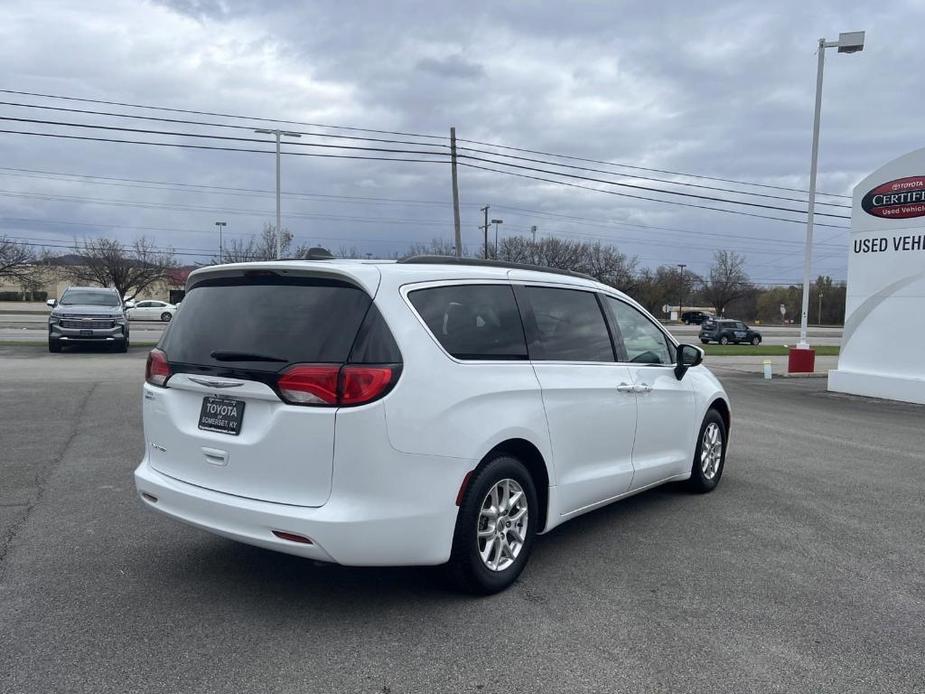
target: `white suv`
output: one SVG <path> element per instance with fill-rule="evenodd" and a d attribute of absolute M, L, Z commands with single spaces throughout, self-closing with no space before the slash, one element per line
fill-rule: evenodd
<path fill-rule="evenodd" d="M 208 267 L 190 274 L 184 306 L 148 358 L 143 398 L 145 457 L 134 474 L 138 492 L 148 507 L 228 538 L 313 559 L 349 565 L 447 565 L 448 573 L 462 589 L 489 594 L 509 586 L 525 566 L 535 537 L 576 516 L 658 484 L 685 480 L 697 493 L 713 490 L 722 475 L 730 422 L 730 402 L 720 383 L 703 365 L 699 347 L 678 344 L 648 313 L 626 295 L 584 276 L 540 268 L 420 256 L 397 262 L 281 261 Z"/>

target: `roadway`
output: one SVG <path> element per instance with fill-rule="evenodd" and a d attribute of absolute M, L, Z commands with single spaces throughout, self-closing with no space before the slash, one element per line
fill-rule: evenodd
<path fill-rule="evenodd" d="M 20 341 L 27 342 L 44 340 L 47 329 L 47 314 L 8 313 L 0 313 L 0 341 Z M 761 332 L 764 344 L 777 345 L 792 345 L 797 343 L 799 335 L 799 326 L 769 326 L 753 326 Z M 157 342 L 167 324 L 155 321 L 131 321 L 131 337 L 137 343 Z M 809 329 L 810 342 L 814 345 L 839 345 L 841 341 L 842 327 L 813 327 Z M 667 325 L 669 331 L 682 342 L 698 343 L 699 326 Z"/>
<path fill-rule="evenodd" d="M 922 445 L 923 407 L 826 393 L 824 379 L 763 379 L 715 365 L 734 401 L 732 440 L 723 481 L 715 493 L 696 497 L 674 487 L 660 488 L 574 520 L 538 540 L 532 560 L 519 581 L 503 594 L 479 600 L 445 591 L 433 568 L 357 569 L 323 565 L 235 543 L 153 514 L 136 499 L 131 474 L 143 451 L 140 411 L 144 348 L 120 354 L 70 352 L 51 356 L 40 346 L 0 346 L 0 691 L 18 693 L 335 692 L 731 692 L 875 693 L 925 691 L 925 504 L 925 456 Z"/>

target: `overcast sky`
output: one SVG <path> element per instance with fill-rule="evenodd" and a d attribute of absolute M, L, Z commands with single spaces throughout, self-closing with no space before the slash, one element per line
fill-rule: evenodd
<path fill-rule="evenodd" d="M 879 164 L 923 145 L 921 122 L 925 97 L 918 85 L 925 4 L 921 2 L 568 2 L 290 2 L 207 0 L 57 2 L 5 0 L 0 7 L 0 89 L 316 123 L 446 136 L 451 125 L 466 139 L 658 169 L 803 189 L 807 188 L 817 38 L 866 29 L 866 50 L 856 55 L 827 54 L 819 190 L 842 195 Z M 213 222 L 226 219 L 228 234 L 244 237 L 275 218 L 273 155 L 70 140 L 0 133 L 0 234 L 64 245 L 81 236 L 109 235 L 128 241 L 143 233 L 201 260 L 218 248 Z M 702 273 L 716 248 L 745 253 L 752 278 L 765 282 L 795 281 L 801 276 L 803 225 L 642 200 L 460 167 L 463 241 L 473 251 L 480 244 L 480 206 L 490 204 L 492 217 L 503 218 L 502 234 L 546 234 L 612 242 L 647 266 L 682 263 Z M 411 242 L 453 237 L 449 165 L 283 156 L 283 199 L 284 222 L 298 241 L 383 255 L 405 250 Z M 251 137 L 250 132 L 1 105 L 2 117 Z M 558 159 L 562 163 L 614 171 L 609 180 L 794 208 L 801 203 L 635 179 L 632 170 Z M 818 227 L 815 272 L 845 277 L 847 232 Z M 198 142 L 191 139 L 4 120 L 0 129 L 167 142 Z M 248 125 L 239 120 L 1 94 L 4 101 Z M 574 180 L 588 187 L 795 219 L 801 216 Z M 384 148 L 438 150 L 441 141 L 292 125 L 295 130 L 398 139 L 423 145 L 377 144 Z M 741 190 L 732 184 L 635 171 L 638 175 Z M 254 144 L 199 139 L 198 144 L 252 148 Z M 232 195 L 187 184 L 245 189 Z M 750 188 L 774 196 L 801 198 L 800 193 Z M 829 206 L 818 211 L 845 215 L 851 211 Z M 849 221 L 832 217 L 817 221 L 844 226 Z M 288 151 L 332 151 L 287 145 Z M 123 180 L 170 182 L 172 187 Z M 377 143 L 339 140 L 358 147 Z M 548 170 L 547 165 L 505 160 Z"/>

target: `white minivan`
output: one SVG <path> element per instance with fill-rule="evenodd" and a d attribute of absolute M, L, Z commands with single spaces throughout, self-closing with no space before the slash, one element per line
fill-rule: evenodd
<path fill-rule="evenodd" d="M 145 456 L 134 474 L 138 493 L 149 508 L 228 538 L 321 561 L 352 565 L 447 565 L 447 573 L 459 588 L 478 593 L 496 592 L 509 586 L 525 567 L 535 536 L 600 506 L 662 483 L 684 481 L 696 492 L 712 491 L 722 475 L 730 425 L 730 400 L 694 345 L 680 345 L 638 304 L 620 292 L 583 275 L 528 266 L 440 257 L 414 257 L 399 261 L 298 260 L 213 266 L 190 273 L 184 305 L 148 358 L 143 396 Z"/>

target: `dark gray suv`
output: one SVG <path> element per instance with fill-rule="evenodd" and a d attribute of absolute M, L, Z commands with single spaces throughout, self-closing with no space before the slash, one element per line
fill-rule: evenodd
<path fill-rule="evenodd" d="M 121 297 L 115 289 L 94 287 L 69 287 L 59 301 L 52 299 L 47 302 L 53 309 L 49 317 L 48 347 L 50 352 L 60 352 L 65 344 L 107 344 L 121 352 L 126 352 L 129 345 L 129 327 Z"/>

